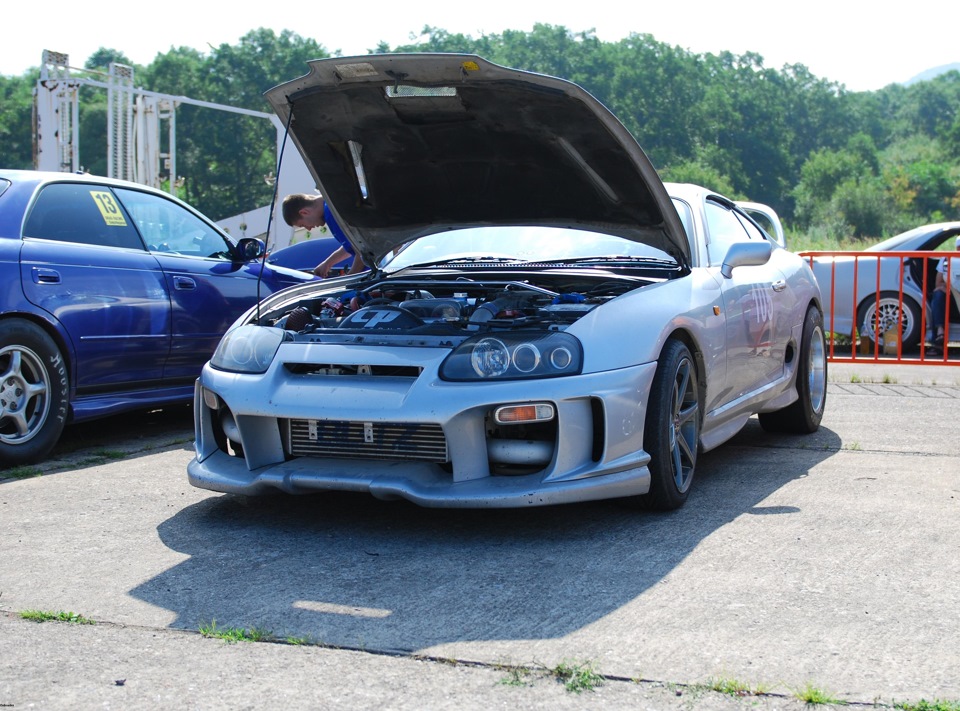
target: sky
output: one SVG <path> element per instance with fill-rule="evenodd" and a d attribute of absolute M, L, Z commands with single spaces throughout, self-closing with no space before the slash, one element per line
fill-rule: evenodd
<path fill-rule="evenodd" d="M 17 76 L 41 63 L 43 49 L 69 54 L 71 66 L 80 67 L 100 46 L 119 50 L 134 63 L 144 65 L 174 47 L 191 47 L 203 53 L 222 44 L 234 45 L 250 30 L 266 26 L 278 33 L 287 29 L 344 55 L 365 54 L 382 40 L 391 46 L 408 43 L 426 26 L 477 37 L 509 30 L 531 31 L 535 22 L 562 26 L 573 32 L 594 30 L 599 40 L 614 42 L 632 33 L 652 35 L 658 41 L 697 53 L 754 52 L 763 57 L 765 67 L 779 69 L 786 64 L 804 64 L 815 76 L 839 83 L 853 91 L 875 90 L 892 83 L 906 81 L 927 70 L 960 61 L 960 43 L 956 40 L 960 10 L 941 0 L 916 0 L 896 8 L 871 0 L 808 0 L 804 3 L 749 0 L 729 3 L 703 0 L 652 3 L 648 0 L 597 0 L 574 2 L 535 0 L 419 0 L 403 2 L 379 0 L 284 4 L 268 14 L 271 3 L 237 0 L 229 5 L 215 0 L 169 0 L 131 5 L 93 5 L 72 0 L 45 0 L 41 11 L 21 0 L 4 10 L 4 38 L 0 46 L 0 75 Z"/>

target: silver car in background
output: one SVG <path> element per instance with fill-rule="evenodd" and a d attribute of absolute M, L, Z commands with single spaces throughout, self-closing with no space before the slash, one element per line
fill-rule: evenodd
<path fill-rule="evenodd" d="M 286 291 L 266 300 L 235 323 L 202 373 L 195 392 L 196 454 L 188 469 L 189 482 L 201 488 L 249 495 L 349 490 L 436 507 L 521 507 L 613 498 L 660 510 L 679 508 L 689 495 L 699 454 L 729 440 L 755 414 L 769 430 L 808 433 L 818 429 L 826 403 L 826 354 L 820 295 L 811 269 L 800 257 L 781 248 L 729 199 L 698 186 L 663 183 L 628 130 L 590 94 L 568 81 L 497 66 L 473 55 L 381 55 L 312 61 L 309 73 L 266 94 L 312 170 L 318 187 L 371 271 Z"/>
<path fill-rule="evenodd" d="M 856 257 L 851 255 L 817 256 L 812 259 L 812 267 L 822 292 L 824 308 L 828 314 L 825 325 L 827 331 L 846 336 L 863 336 L 873 343 L 884 345 L 884 333 L 903 328 L 899 336 L 904 352 L 916 349 L 922 336 L 921 323 L 928 329 L 931 322 L 929 313 L 922 322 L 921 317 L 934 287 L 938 255 L 889 256 L 885 253 L 929 251 L 952 247 L 955 239 L 960 233 L 960 221 L 920 226 L 864 249 L 867 255 Z M 955 307 L 951 323 L 960 326 Z"/>

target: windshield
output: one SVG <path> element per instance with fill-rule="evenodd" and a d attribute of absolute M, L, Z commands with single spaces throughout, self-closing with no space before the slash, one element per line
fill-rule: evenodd
<path fill-rule="evenodd" d="M 676 263 L 668 254 L 647 245 L 612 235 L 568 228 L 543 227 L 497 226 L 457 230 L 429 235 L 412 242 L 382 260 L 381 265 L 393 271 L 412 266 L 459 260 L 470 261 L 488 261 L 547 262 L 616 257 L 656 259 Z"/>
<path fill-rule="evenodd" d="M 925 232 L 930 232 L 929 226 L 922 226 L 892 237 L 872 246 L 866 248 L 864 251 L 895 251 L 903 249 L 903 243 Z"/>

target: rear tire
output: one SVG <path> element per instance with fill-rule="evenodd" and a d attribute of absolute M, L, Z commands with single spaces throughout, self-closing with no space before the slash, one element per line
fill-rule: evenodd
<path fill-rule="evenodd" d="M 827 384 L 827 369 L 826 346 L 822 314 L 816 307 L 810 306 L 805 317 L 796 378 L 796 385 L 799 397 L 797 401 L 780 410 L 767 413 L 759 413 L 758 417 L 763 430 L 770 432 L 807 434 L 815 432 L 819 427 L 825 408 Z"/>
<path fill-rule="evenodd" d="M 677 509 L 686 502 L 694 478 L 701 424 L 701 413 L 696 365 L 688 348 L 680 341 L 668 340 L 661 354 L 651 389 L 645 421 L 643 445 L 651 457 L 649 468 L 651 475 L 650 489 L 647 494 L 636 497 L 636 503 L 643 508 L 662 511 Z"/>
<path fill-rule="evenodd" d="M 33 323 L 19 318 L 0 323 L 0 463 L 6 466 L 15 466 L 36 461 L 48 455 L 59 439 L 67 420 L 69 396 L 69 380 L 65 361 L 52 338 L 41 328 Z"/>

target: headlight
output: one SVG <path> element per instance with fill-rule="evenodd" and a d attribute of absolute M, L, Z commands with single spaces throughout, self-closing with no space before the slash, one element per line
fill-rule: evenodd
<path fill-rule="evenodd" d="M 263 373 L 267 370 L 284 338 L 285 333 L 282 329 L 249 325 L 243 325 L 226 334 L 221 341 L 211 359 L 210 364 L 217 369 L 233 372 L 252 373 Z"/>
<path fill-rule="evenodd" d="M 440 368 L 440 378 L 450 381 L 501 380 L 546 378 L 578 374 L 582 366 L 582 348 L 578 339 L 563 332 L 516 332 L 508 333 L 485 334 L 468 339 L 446 358 Z"/>

